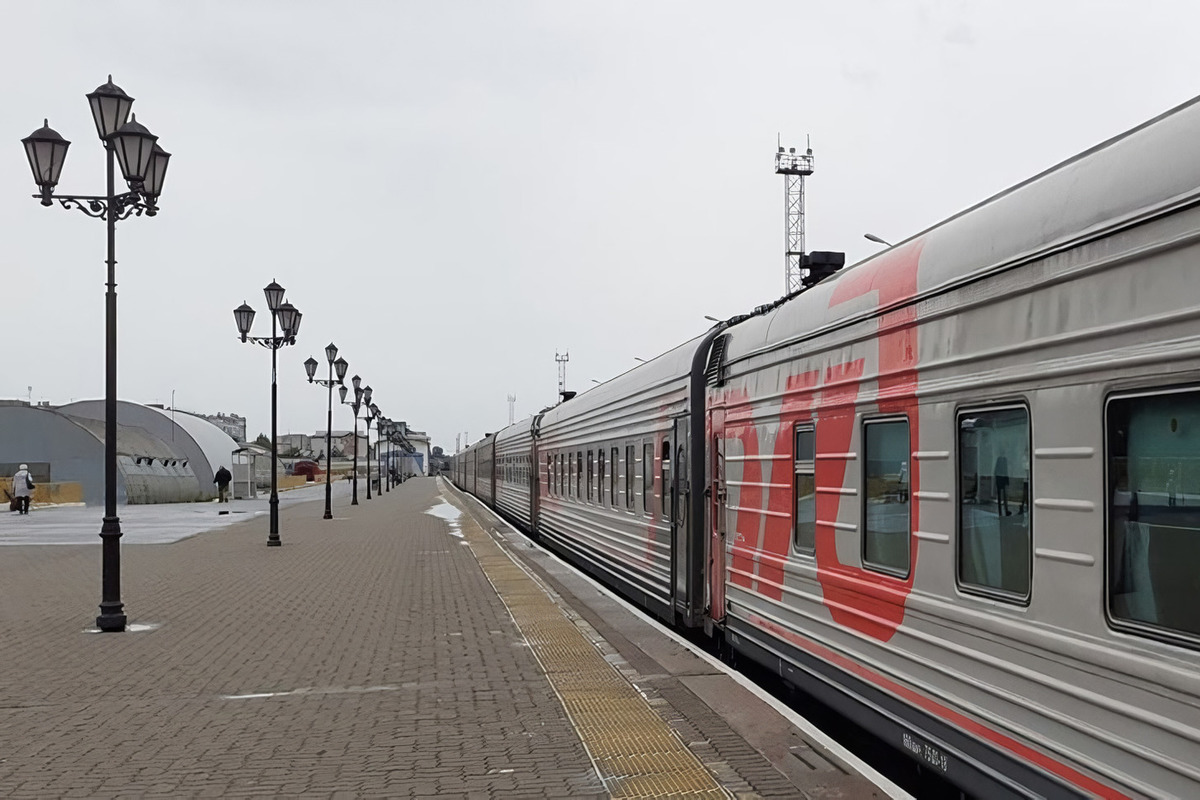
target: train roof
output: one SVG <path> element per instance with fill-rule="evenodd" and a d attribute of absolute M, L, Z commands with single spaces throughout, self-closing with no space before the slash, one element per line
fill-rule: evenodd
<path fill-rule="evenodd" d="M 536 416 L 532 415 L 521 420 L 515 422 L 496 432 L 494 436 L 498 445 L 502 442 L 521 437 L 528 436 L 532 428 Z"/>
<path fill-rule="evenodd" d="M 704 335 L 702 335 L 685 342 L 652 359 L 610 379 L 546 411 L 541 423 L 542 430 L 566 417 L 570 417 L 631 398 L 673 382 L 680 382 L 685 386 L 691 371 L 692 358 Z"/>
<path fill-rule="evenodd" d="M 1200 136 L 1200 96 L 991 197 L 875 255 L 846 268 L 805 291 L 729 327 L 732 335 L 725 357 L 732 360 L 769 345 L 799 339 L 839 325 L 981 277 L 1171 211 L 1195 201 L 1200 194 L 1200 159 L 1194 155 Z"/>

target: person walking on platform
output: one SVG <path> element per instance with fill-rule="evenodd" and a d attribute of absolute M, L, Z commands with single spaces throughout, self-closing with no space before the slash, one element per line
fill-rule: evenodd
<path fill-rule="evenodd" d="M 28 515 L 33 490 L 35 486 L 26 464 L 20 464 L 19 469 L 12 479 L 12 493 L 18 502 L 18 513 Z"/>
<path fill-rule="evenodd" d="M 994 478 L 998 507 L 998 515 L 1003 516 L 1011 516 L 1011 511 L 1009 510 L 1007 492 L 1009 481 L 1007 460 L 1004 455 L 1000 455 L 996 461 L 994 469 Z"/>
<path fill-rule="evenodd" d="M 228 495 L 229 491 L 229 486 L 232 476 L 229 470 L 223 466 L 220 466 L 214 477 L 214 482 L 218 487 L 218 501 L 221 503 L 228 503 L 229 499 Z"/>

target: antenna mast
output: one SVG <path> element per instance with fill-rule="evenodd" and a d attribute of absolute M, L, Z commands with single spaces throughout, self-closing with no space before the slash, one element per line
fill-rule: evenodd
<path fill-rule="evenodd" d="M 514 424 L 515 418 L 515 403 L 517 399 L 516 395 L 512 394 L 507 395 L 508 409 L 508 421 L 509 425 Z"/>
<path fill-rule="evenodd" d="M 788 148 L 786 154 L 783 145 L 778 144 L 775 160 L 775 173 L 784 176 L 785 238 L 785 296 L 802 289 L 805 271 L 801 264 L 805 251 L 804 178 L 814 172 L 814 160 L 810 142 L 805 154 L 796 154 L 795 148 Z"/>
<path fill-rule="evenodd" d="M 562 398 L 563 394 L 566 390 L 566 365 L 569 360 L 569 351 L 560 355 L 556 350 L 555 359 L 558 365 L 558 387 L 559 397 Z"/>

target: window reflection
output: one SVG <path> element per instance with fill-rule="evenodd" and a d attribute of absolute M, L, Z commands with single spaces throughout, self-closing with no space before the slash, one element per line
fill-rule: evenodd
<path fill-rule="evenodd" d="M 906 419 L 866 423 L 864 428 L 865 496 L 865 508 L 863 554 L 864 563 L 889 571 L 907 573 L 909 566 L 910 519 L 908 481 L 910 453 L 908 423 Z"/>
<path fill-rule="evenodd" d="M 1030 434 L 1028 412 L 1024 407 L 961 412 L 958 419 L 959 518 L 958 575 L 960 583 L 1025 598 L 1029 596 L 1031 568 L 1031 487 Z"/>
<path fill-rule="evenodd" d="M 1200 502 L 1200 391 L 1184 391 L 1167 394 L 1112 400 L 1107 412 L 1109 592 L 1109 610 L 1114 618 L 1191 634 L 1200 634 Z"/>
<path fill-rule="evenodd" d="M 794 484 L 795 544 L 798 550 L 808 553 L 815 552 L 816 495 L 814 474 L 815 456 L 815 438 L 814 429 L 810 424 L 796 427 L 795 440 Z"/>

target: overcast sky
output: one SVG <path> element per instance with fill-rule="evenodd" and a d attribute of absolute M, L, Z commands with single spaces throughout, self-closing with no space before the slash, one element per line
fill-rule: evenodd
<path fill-rule="evenodd" d="M 705 330 L 705 315 L 726 317 L 779 297 L 784 287 L 782 178 L 772 172 L 776 140 L 801 149 L 810 134 L 817 170 L 806 184 L 808 250 L 844 250 L 850 264 L 878 250 L 863 234 L 898 240 L 1194 96 L 1200 74 L 1199 9 L 1192 1 L 820 2 L 211 2 L 200 3 L 107 2 L 5 3 L 0 55 L 6 86 L 0 106 L 0 263 L 4 354 L 0 396 L 58 403 L 104 396 L 105 226 L 76 211 L 40 207 L 19 140 L 48 120 L 72 144 L 60 184 L 62 193 L 102 194 L 103 157 L 84 95 L 112 76 L 172 158 L 158 216 L 118 223 L 119 396 L 132 401 L 247 415 L 249 436 L 270 430 L 270 353 L 237 340 L 231 310 L 246 300 L 260 312 L 253 333 L 270 333 L 262 288 L 274 278 L 304 315 L 299 343 L 279 352 L 279 432 L 311 432 L 326 427 L 326 391 L 306 384 L 302 362 L 333 340 L 389 418 L 404 420 L 450 452 L 460 431 L 475 439 L 508 423 L 508 394 L 515 394 L 518 419 L 555 401 L 557 352 L 570 352 L 566 388 L 583 391 Z M 335 429 L 351 427 L 350 409 L 335 407 Z"/>

